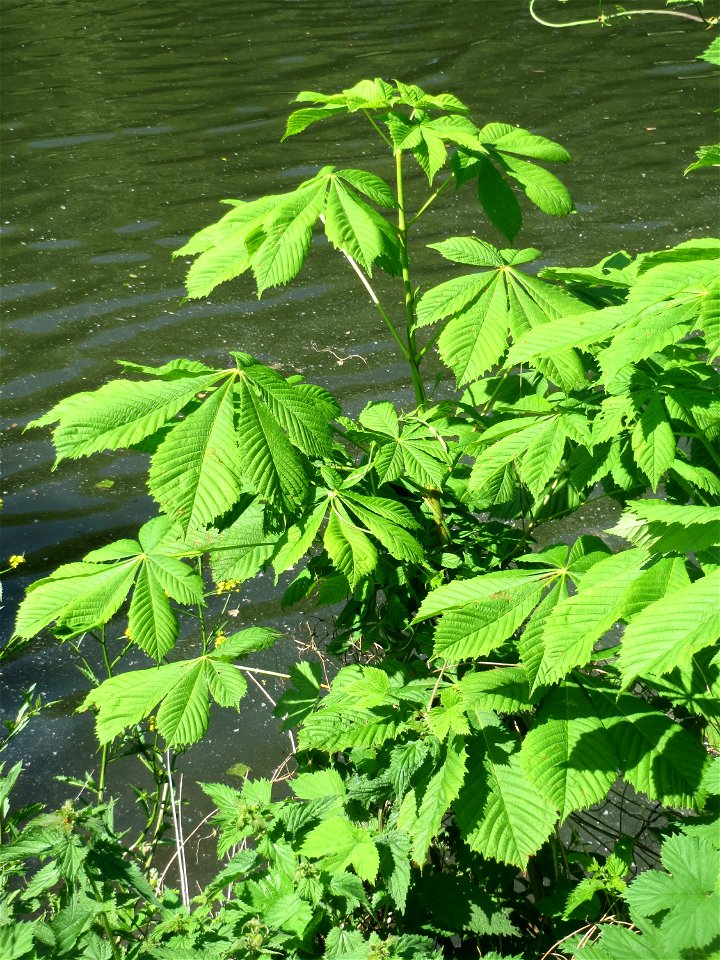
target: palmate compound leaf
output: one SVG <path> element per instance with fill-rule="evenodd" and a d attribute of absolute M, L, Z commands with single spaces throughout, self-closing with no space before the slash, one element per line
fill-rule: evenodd
<path fill-rule="evenodd" d="M 198 658 L 170 663 L 146 670 L 133 671 L 112 677 L 90 692 L 80 709 L 96 708 L 96 733 L 101 744 L 110 742 L 128 727 L 140 723 L 157 709 L 157 728 L 169 746 L 184 746 L 196 742 L 206 733 L 209 714 L 209 696 L 222 707 L 236 707 L 248 688 L 242 673 L 229 661 L 263 644 L 266 638 L 268 645 L 276 639 L 277 633 L 254 628 L 251 636 L 245 643 L 242 633 L 228 639 L 226 644 L 209 654 Z M 259 633 L 268 633 L 265 639 Z"/>
<path fill-rule="evenodd" d="M 76 394 L 63 400 L 42 417 L 30 423 L 28 427 L 38 427 L 58 423 L 53 432 L 53 441 L 56 448 L 57 462 L 67 457 L 76 458 L 107 449 L 115 449 L 133 445 L 156 433 L 201 392 L 210 389 L 226 374 L 223 370 L 207 373 L 190 374 L 170 380 L 132 381 L 122 380 L 112 381 L 95 391 Z"/>
<path fill-rule="evenodd" d="M 720 569 L 715 569 L 694 582 L 668 592 L 665 596 L 646 606 L 628 623 L 623 636 L 619 662 L 624 688 L 628 687 L 636 677 L 660 677 L 678 667 L 689 667 L 697 651 L 717 642 L 720 637 L 720 609 L 717 602 L 720 597 Z"/>
<path fill-rule="evenodd" d="M 570 682 L 564 682 L 550 692 L 544 700 L 537 716 L 521 747 L 519 758 L 530 779 L 537 789 L 560 813 L 561 823 L 575 810 L 584 809 L 603 800 L 616 778 L 620 764 L 610 737 L 581 688 Z"/>
<path fill-rule="evenodd" d="M 459 386 L 476 380 L 494 366 L 503 356 L 507 348 L 509 334 L 515 339 L 528 330 L 569 314 L 581 313 L 589 308 L 560 288 L 520 272 L 512 266 L 534 258 L 539 251 L 500 250 L 473 237 L 457 237 L 431 246 L 451 261 L 471 264 L 489 269 L 489 273 L 476 273 L 455 278 L 429 290 L 417 304 L 417 327 L 446 320 L 438 341 L 438 348 L 443 359 L 454 372 Z M 537 361 L 542 371 L 566 390 L 582 385 L 585 379 L 583 367 L 573 350 L 564 350 L 552 360 Z"/>
<path fill-rule="evenodd" d="M 556 812 L 527 776 L 514 749 L 514 742 L 497 717 L 477 711 L 472 718 L 478 732 L 467 740 L 468 758 L 465 783 L 453 807 L 462 836 L 470 848 L 486 857 L 524 869 L 530 856 L 540 848 L 551 832 L 557 819 Z"/>
<path fill-rule="evenodd" d="M 600 683 L 583 681 L 583 686 L 611 739 L 618 757 L 624 778 L 638 791 L 667 806 L 694 810 L 702 800 L 699 789 L 708 761 L 708 755 L 699 741 L 679 724 L 647 702 L 629 693 L 617 694 L 617 688 L 603 687 Z"/>
<path fill-rule="evenodd" d="M 103 625 L 118 611 L 135 581 L 129 614 L 128 636 L 149 655 L 160 661 L 172 647 L 177 639 L 177 622 L 169 602 L 169 597 L 181 603 L 203 604 L 203 586 L 201 578 L 186 564 L 173 555 L 173 523 L 169 518 L 160 516 L 146 523 L 139 531 L 139 541 L 129 540 L 117 541 L 88 554 L 83 562 L 61 566 L 51 576 L 33 583 L 19 609 L 15 633 L 18 637 L 29 638 L 54 621 L 60 636 L 72 637 Z"/>

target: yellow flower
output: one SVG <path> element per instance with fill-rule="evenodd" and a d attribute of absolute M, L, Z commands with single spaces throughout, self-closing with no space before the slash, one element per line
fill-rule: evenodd
<path fill-rule="evenodd" d="M 214 645 L 216 648 L 220 646 L 226 642 L 227 638 L 225 634 L 221 630 L 215 637 L 214 641 Z"/>
<path fill-rule="evenodd" d="M 25 558 L 21 555 L 11 555 L 8 561 L 10 568 L 14 569 L 25 562 Z"/>

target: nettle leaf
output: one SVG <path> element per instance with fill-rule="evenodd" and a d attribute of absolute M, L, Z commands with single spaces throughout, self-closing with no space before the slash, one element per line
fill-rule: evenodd
<path fill-rule="evenodd" d="M 694 949 L 706 947 L 717 937 L 717 918 L 720 912 L 720 891 L 716 880 L 720 871 L 720 852 L 718 846 L 700 837 L 675 834 L 664 841 L 661 857 L 666 873 L 656 870 L 645 871 L 630 884 L 626 896 L 633 920 L 638 923 L 652 918 L 665 942 Z"/>
<path fill-rule="evenodd" d="M 109 383 L 93 392 L 80 393 L 63 400 L 42 417 L 30 423 L 29 428 L 59 423 L 52 433 L 57 455 L 56 464 L 65 458 L 76 458 L 105 450 L 131 446 L 156 433 L 201 392 L 211 388 L 227 373 L 213 370 L 210 374 L 188 375 L 170 380 L 138 381 L 117 380 Z"/>
<path fill-rule="evenodd" d="M 457 797 L 464 782 L 467 756 L 462 738 L 452 737 L 448 741 L 442 764 L 430 780 L 424 792 L 411 833 L 413 860 L 422 867 L 431 843 L 441 828 L 443 820 L 450 806 Z"/>
<path fill-rule="evenodd" d="M 157 715 L 157 727 L 169 746 L 183 746 L 196 742 L 206 733 L 209 715 L 208 694 L 220 705 L 237 707 L 248 687 L 241 673 L 232 665 L 223 660 L 222 647 L 217 653 L 191 660 L 180 661 L 145 670 L 137 670 L 111 677 L 88 694 L 80 709 L 97 709 L 96 732 L 101 744 L 109 743 L 128 727 L 138 724 L 152 713 L 159 704 Z"/>
<path fill-rule="evenodd" d="M 186 533 L 190 528 L 205 527 L 218 516 L 228 511 L 239 499 L 242 491 L 237 438 L 234 425 L 234 380 L 230 379 L 207 397 L 202 404 L 169 432 L 153 457 L 149 474 L 149 488 L 152 495 L 166 512 L 178 521 Z"/>
<path fill-rule="evenodd" d="M 703 550 L 720 543 L 720 507 L 710 507 L 691 505 L 677 505 L 654 499 L 629 501 L 628 508 L 610 532 L 654 553 L 687 553 Z"/>
<path fill-rule="evenodd" d="M 649 703 L 626 692 L 618 696 L 616 689 L 595 684 L 583 683 L 593 705 L 612 741 L 625 779 L 637 790 L 667 806 L 695 810 L 700 799 L 699 788 L 708 759 L 705 749 L 687 730 Z"/>
<path fill-rule="evenodd" d="M 557 814 L 545 797 L 538 793 L 521 765 L 517 752 L 513 752 L 513 741 L 498 719 L 491 714 L 476 713 L 475 717 L 478 733 L 467 741 L 468 751 L 467 773 L 464 785 L 454 805 L 456 819 L 462 835 L 469 847 L 486 857 L 524 869 L 530 856 L 540 848 L 551 832 L 557 819 Z"/>
<path fill-rule="evenodd" d="M 693 582 L 673 591 L 644 607 L 637 616 L 630 620 L 624 632 L 619 662 L 625 688 L 638 676 L 649 677 L 661 676 L 680 666 L 690 666 L 697 651 L 716 642 L 720 636 L 720 614 L 717 601 L 720 596 L 720 568 Z"/>
<path fill-rule="evenodd" d="M 564 821 L 573 811 L 587 808 L 603 799 L 617 777 L 617 770 L 620 764 L 611 739 L 588 699 L 577 685 L 566 682 L 549 692 L 543 702 L 533 726 L 524 739 L 519 755 L 521 763 L 536 787 L 560 813 L 560 820 Z"/>
<path fill-rule="evenodd" d="M 644 551 L 636 549 L 610 556 L 595 564 L 581 580 L 576 594 L 563 600 L 557 604 L 545 621 L 542 640 L 544 650 L 534 687 L 556 682 L 566 675 L 573 667 L 585 664 L 590 658 L 594 644 L 624 615 L 632 596 L 632 586 L 643 572 L 643 568 L 648 558 Z"/>
<path fill-rule="evenodd" d="M 351 865 L 361 878 L 371 883 L 375 881 L 379 868 L 379 854 L 371 833 L 365 828 L 357 827 L 343 817 L 332 817 L 324 821 L 309 832 L 300 849 L 301 854 L 312 859 L 320 859 L 324 868 L 332 873 Z"/>

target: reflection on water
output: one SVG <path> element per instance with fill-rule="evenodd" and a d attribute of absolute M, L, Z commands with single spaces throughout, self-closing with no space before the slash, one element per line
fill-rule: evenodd
<path fill-rule="evenodd" d="M 381 323 L 342 261 L 318 238 L 300 284 L 256 299 L 248 282 L 235 282 L 204 303 L 184 303 L 182 283 L 184 265 L 170 260 L 170 249 L 219 215 L 218 200 L 288 189 L 326 162 L 355 166 L 389 161 L 359 122 L 343 121 L 278 146 L 290 99 L 302 87 L 332 92 L 369 75 L 397 76 L 435 91 L 452 90 L 472 107 L 477 120 L 513 121 L 565 143 L 576 161 L 562 173 L 578 204 L 578 214 L 560 222 L 529 211 L 520 242 L 542 248 L 545 263 L 591 263 L 615 248 L 643 249 L 715 230 L 716 206 L 708 175 L 681 176 L 696 147 L 716 137 L 708 96 L 715 83 L 706 66 L 692 61 L 708 41 L 694 26 L 665 32 L 640 20 L 620 30 L 546 30 L 528 18 L 526 0 L 385 0 L 260 0 L 250 5 L 236 0 L 78 3 L 27 0 L 6 5 L 2 128 L 5 373 L 3 498 L 5 505 L 4 555 L 25 553 L 29 563 L 6 582 L 6 633 L 21 591 L 29 581 L 111 539 L 130 534 L 154 510 L 142 484 L 143 457 L 102 455 L 62 464 L 51 474 L 53 454 L 47 434 L 21 432 L 26 423 L 72 392 L 93 388 L 117 375 L 116 358 L 158 365 L 180 354 L 223 364 L 230 349 L 239 349 L 331 388 L 354 414 L 377 392 L 400 403 L 410 400 L 403 369 Z M 284 754 L 264 700 L 259 696 L 240 717 L 214 717 L 209 744 L 187 760 L 194 776 L 214 777 L 238 759 L 265 773 Z M 33 769 L 24 786 L 49 794 L 49 776 L 69 769 L 77 775 L 96 764 L 90 717 L 61 712 L 51 723 L 33 727 Z M 64 652 L 48 642 L 8 668 L 0 680 L 3 712 L 13 713 L 20 688 L 35 681 L 45 697 L 71 705 L 82 681 Z M 427 215 L 426 242 L 472 230 L 498 240 L 461 195 Z M 282 619 L 264 580 L 246 591 L 241 619 L 278 622 L 292 633 L 301 629 L 301 618 Z M 445 277 L 439 257 L 419 251 L 417 276 L 426 287 Z M 272 670 L 293 656 L 289 642 L 260 658 Z M 420 174 L 409 185 L 423 189 Z"/>

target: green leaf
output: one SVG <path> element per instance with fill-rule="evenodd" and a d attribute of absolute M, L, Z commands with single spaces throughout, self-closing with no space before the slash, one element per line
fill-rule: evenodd
<path fill-rule="evenodd" d="M 196 742 L 206 732 L 209 713 L 208 694 L 209 689 L 222 706 L 236 705 L 246 689 L 246 683 L 234 667 L 203 657 L 197 659 L 180 661 L 145 670 L 137 670 L 114 676 L 89 693 L 80 709 L 97 708 L 96 731 L 100 744 L 108 743 L 121 734 L 125 728 L 139 723 L 151 714 L 156 706 L 160 704 L 157 716 L 158 729 L 169 746 L 181 746 Z"/>
<path fill-rule="evenodd" d="M 334 178 L 331 185 L 325 210 L 325 231 L 329 240 L 336 249 L 345 251 L 359 263 L 368 274 L 372 274 L 372 264 L 385 252 L 386 240 L 380 215 L 346 188 L 339 179 Z"/>
<path fill-rule="evenodd" d="M 178 521 L 184 532 L 194 528 L 206 526 L 218 516 L 227 512 L 239 499 L 243 488 L 238 466 L 238 447 L 234 425 L 234 380 L 229 380 L 206 398 L 198 409 L 171 430 L 160 445 L 152 460 L 149 476 L 149 486 L 151 494 L 168 514 Z"/>
<path fill-rule="evenodd" d="M 397 201 L 389 185 L 380 177 L 368 171 L 356 169 L 345 169 L 336 171 L 336 176 L 348 183 L 375 203 L 386 208 L 397 208 Z"/>
<path fill-rule="evenodd" d="M 457 277 L 443 283 L 427 291 L 417 304 L 417 311 L 416 328 L 421 328 L 458 313 L 473 302 L 493 281 L 493 274 L 484 273 L 480 274 L 476 273 Z"/>
<path fill-rule="evenodd" d="M 326 406 L 302 388 L 311 385 L 293 385 L 278 373 L 268 367 L 255 362 L 243 368 L 244 375 L 259 387 L 266 404 L 292 443 L 310 457 L 328 457 L 332 455 L 333 439 Z"/>
<path fill-rule="evenodd" d="M 508 174 L 520 184 L 529 199 L 544 212 L 553 216 L 565 216 L 574 211 L 574 204 L 567 189 L 557 177 L 535 164 L 515 158 L 503 153 L 502 160 Z"/>
<path fill-rule="evenodd" d="M 566 682 L 549 692 L 543 703 L 533 726 L 524 739 L 520 753 L 520 760 L 529 777 L 536 787 L 560 813 L 561 823 L 574 811 L 587 808 L 603 799 L 616 779 L 619 763 L 611 740 L 601 721 L 596 715 L 591 703 L 577 685 Z"/>
<path fill-rule="evenodd" d="M 369 539 L 352 521 L 340 505 L 335 505 L 330 514 L 324 537 L 325 547 L 332 561 L 338 570 L 345 575 L 353 589 L 376 568 L 378 559 L 377 550 Z"/>
<path fill-rule="evenodd" d="M 616 525 L 610 532 L 654 553 L 687 553 L 703 550 L 720 543 L 720 507 L 710 507 L 691 505 L 678 505 L 659 500 L 650 499 L 629 501 L 628 508 Z"/>
<path fill-rule="evenodd" d="M 503 153 L 511 153 L 551 162 L 567 162 L 571 159 L 569 153 L 560 145 L 550 140 L 521 128 L 517 128 L 502 124 L 492 124 L 491 127 L 496 128 L 506 127 L 506 131 L 497 136 L 493 136 L 492 143 L 495 148 Z M 480 133 L 480 139 L 487 143 L 489 127 L 485 127 Z"/>
<path fill-rule="evenodd" d="M 439 831 L 448 809 L 458 795 L 464 781 L 467 756 L 462 738 L 453 737 L 448 741 L 443 763 L 428 783 L 418 810 L 417 817 L 411 835 L 413 843 L 412 850 L 413 860 L 422 867 L 431 843 Z"/>
<path fill-rule="evenodd" d="M 455 237 L 436 243 L 428 244 L 428 248 L 437 250 L 444 258 L 453 262 L 484 267 L 504 267 L 506 263 L 498 249 L 491 244 L 475 237 Z"/>
<path fill-rule="evenodd" d="M 512 714 L 531 709 L 531 702 L 528 679 L 524 669 L 520 667 L 505 667 L 501 668 L 470 672 L 464 675 L 459 686 L 461 695 L 466 708 L 486 712 L 490 711 L 500 713 Z"/>
<path fill-rule="evenodd" d="M 545 421 L 543 429 L 529 443 L 524 454 L 517 464 L 517 469 L 521 480 L 528 488 L 533 497 L 538 500 L 545 491 L 546 485 L 560 466 L 563 456 L 566 438 L 565 421 L 561 418 L 552 417 Z"/>
<path fill-rule="evenodd" d="M 106 623 L 117 611 L 125 599 L 132 585 L 139 563 L 137 557 L 111 565 L 88 563 L 74 563 L 61 566 L 51 576 L 34 582 L 28 590 L 26 597 L 20 606 L 15 627 L 15 637 L 30 638 L 52 622 L 57 620 L 57 627 L 66 637 L 71 638 Z"/>
<path fill-rule="evenodd" d="M 56 463 L 65 458 L 76 458 L 107 449 L 114 449 L 131 446 L 154 434 L 169 421 L 199 393 L 212 387 L 224 373 L 215 371 L 210 374 L 186 376 L 171 380 L 137 381 L 118 380 L 110 382 L 96 391 L 76 394 L 60 402 L 42 417 L 30 423 L 28 427 L 37 427 L 55 423 L 59 424 L 52 433 L 57 453 Z"/>
<path fill-rule="evenodd" d="M 369 882 L 374 882 L 379 869 L 379 854 L 369 831 L 355 826 L 350 822 L 340 817 L 332 817 L 324 821 L 309 832 L 300 850 L 303 855 L 312 859 L 321 859 L 326 870 L 333 872 L 352 865 L 359 876 Z"/>
<path fill-rule="evenodd" d="M 632 446 L 635 459 L 639 467 L 648 476 L 653 490 L 656 491 L 661 478 L 674 461 L 676 448 L 673 430 L 668 420 L 661 400 L 658 394 L 654 393 L 642 414 L 632 434 Z"/>
<path fill-rule="evenodd" d="M 707 754 L 700 742 L 680 725 L 648 703 L 635 696 L 625 693 L 618 696 L 615 688 L 603 688 L 598 684 L 590 686 L 586 685 L 590 698 L 614 745 L 624 777 L 637 790 L 667 806 L 694 810 L 698 803 L 698 792 L 707 760 Z"/>
<path fill-rule="evenodd" d="M 469 847 L 486 857 L 524 869 L 530 856 L 538 850 L 553 829 L 557 816 L 544 797 L 537 792 L 521 766 L 517 753 L 510 753 L 509 735 L 503 731 L 499 720 L 492 715 L 479 713 L 475 716 L 479 732 L 468 743 L 468 768 L 464 786 L 454 804 L 456 818 L 462 835 Z"/>
<path fill-rule="evenodd" d="M 678 666 L 689 666 L 697 651 L 716 642 L 720 636 L 720 611 L 717 606 L 720 595 L 720 568 L 702 578 L 651 603 L 629 622 L 624 632 L 619 662 L 625 688 L 638 676 L 647 677 L 662 676 Z"/>
<path fill-rule="evenodd" d="M 702 295 L 699 312 L 699 321 L 704 334 L 709 353 L 708 360 L 713 361 L 720 353 L 720 279 L 716 279 L 708 284 L 706 290 Z M 720 154 L 720 146 L 718 149 Z"/>
<path fill-rule="evenodd" d="M 478 157 L 476 163 L 479 202 L 491 223 L 512 243 L 522 225 L 522 215 L 520 207 L 513 191 L 493 164 L 486 157 Z"/>
<path fill-rule="evenodd" d="M 449 320 L 438 340 L 438 349 L 443 360 L 454 372 L 458 387 L 476 380 L 492 368 L 502 357 L 507 347 L 509 318 L 506 283 L 504 274 L 498 271 L 473 303 L 469 304 Z"/>
<path fill-rule="evenodd" d="M 309 250 L 313 227 L 324 207 L 326 196 L 326 181 L 322 180 L 294 192 L 269 214 L 264 223 L 264 238 L 252 257 L 252 269 L 256 280 L 259 297 L 268 288 L 285 284 L 299 272 Z"/>
<path fill-rule="evenodd" d="M 300 560 L 311 548 L 319 531 L 328 507 L 327 500 L 324 499 L 295 524 L 289 527 L 278 542 L 273 554 L 272 561 L 277 580 L 281 573 L 295 566 Z"/>
<path fill-rule="evenodd" d="M 539 602 L 546 587 L 545 580 L 528 579 L 508 590 L 499 589 L 483 599 L 457 609 L 445 612 L 435 630 L 433 656 L 442 658 L 451 662 L 485 656 L 514 634 Z"/>
<path fill-rule="evenodd" d="M 400 434 L 398 415 L 393 405 L 388 400 L 377 403 L 369 403 L 360 413 L 358 418 L 361 424 L 368 430 L 385 434 L 390 437 L 398 438 Z"/>
<path fill-rule="evenodd" d="M 585 664 L 590 658 L 594 644 L 624 615 L 634 582 L 640 577 L 648 555 L 641 550 L 631 550 L 608 557 L 595 564 L 580 582 L 577 594 L 558 603 L 545 622 L 542 642 L 544 650 L 534 687 L 556 682 L 566 675 L 573 667 Z"/>
<path fill-rule="evenodd" d="M 271 413 L 256 394 L 250 384 L 240 380 L 237 387 L 240 405 L 236 428 L 239 453 L 239 467 L 243 474 L 262 499 L 279 506 L 286 504 L 297 506 L 303 502 L 308 493 L 308 483 L 304 468 L 298 454 Z"/>
<path fill-rule="evenodd" d="M 668 874 L 655 870 L 645 871 L 631 883 L 626 895 L 633 919 L 638 922 L 647 918 L 654 918 L 665 941 L 690 948 L 706 948 L 717 936 L 717 919 L 720 912 L 720 892 L 717 881 L 720 870 L 720 852 L 717 846 L 699 837 L 675 834 L 666 840 L 662 849 L 662 863 Z"/>
<path fill-rule="evenodd" d="M 236 659 L 246 656 L 251 653 L 268 649 L 274 646 L 281 634 L 277 631 L 272 629 L 259 627 L 250 627 L 228 636 L 220 643 L 216 643 L 214 651 L 211 655 L 213 659 Z"/>
<path fill-rule="evenodd" d="M 516 461 L 524 455 L 530 445 L 545 429 L 547 423 L 546 418 L 527 418 L 527 424 L 509 435 L 504 437 L 497 442 L 485 448 L 477 459 L 472 469 L 469 485 L 470 489 L 480 496 L 497 475 L 501 473 L 508 465 Z M 481 441 L 485 443 L 485 436 Z"/>
<path fill-rule="evenodd" d="M 709 167 L 720 166 L 720 144 L 709 145 L 701 146 L 696 153 L 697 159 L 685 168 L 684 173 L 686 175 L 690 172 Z"/>
<path fill-rule="evenodd" d="M 285 132 L 282 138 L 284 140 L 303 131 L 316 122 L 333 117 L 339 113 L 347 113 L 346 108 L 339 105 L 327 104 L 321 107 L 309 108 L 305 108 L 292 112 L 288 118 Z"/>
<path fill-rule="evenodd" d="M 546 572 L 519 570 L 507 570 L 479 576 L 464 580 L 456 580 L 436 588 L 426 596 L 413 622 L 416 623 L 446 613 L 454 608 L 463 608 L 490 599 L 507 600 L 513 591 L 544 580 Z"/>
<path fill-rule="evenodd" d="M 170 606 L 167 595 L 153 572 L 150 564 L 143 564 L 138 573 L 130 606 L 127 632 L 130 639 L 157 661 L 162 660 L 175 644 L 178 634 L 178 626 L 176 617 Z"/>

